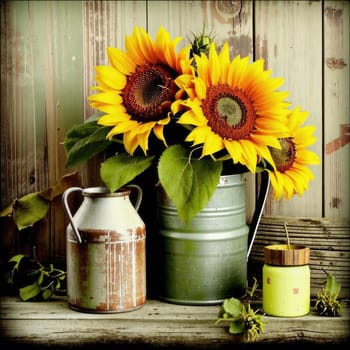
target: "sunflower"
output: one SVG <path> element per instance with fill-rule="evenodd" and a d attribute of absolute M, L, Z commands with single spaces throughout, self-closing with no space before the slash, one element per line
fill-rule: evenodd
<path fill-rule="evenodd" d="M 186 99 L 178 99 L 172 106 L 172 113 L 182 112 L 178 122 L 192 128 L 185 141 L 193 142 L 193 146 L 202 145 L 202 157 L 209 155 L 215 158 L 216 154 L 223 151 L 235 163 L 240 163 L 248 168 L 252 172 L 256 172 L 256 164 L 263 158 L 273 165 L 273 161 L 268 147 L 280 148 L 278 138 L 288 135 L 285 121 L 289 104 L 284 101 L 289 93 L 275 90 L 283 84 L 283 78 L 270 78 L 271 71 L 264 70 L 264 62 L 262 58 L 250 64 L 249 57 L 242 58 L 237 55 L 231 62 L 229 55 L 229 45 L 225 43 L 220 53 L 217 53 L 215 44 L 211 45 L 208 56 L 203 54 L 195 56 L 196 75 L 184 74 L 176 79 L 175 83 L 188 94 Z"/>
<path fill-rule="evenodd" d="M 302 195 L 304 191 L 308 189 L 308 181 L 314 179 L 313 172 L 306 166 L 310 164 L 320 164 L 320 159 L 314 152 L 305 149 L 317 140 L 313 135 L 315 127 L 309 126 L 301 127 L 308 115 L 306 111 L 300 111 L 300 107 L 296 107 L 290 114 L 287 120 L 287 125 L 290 131 L 290 137 L 280 139 L 281 149 L 271 149 L 271 154 L 276 166 L 275 170 L 266 169 L 269 172 L 271 184 L 274 190 L 274 197 L 279 200 L 283 195 L 287 199 L 291 198 L 294 194 Z"/>
<path fill-rule="evenodd" d="M 126 50 L 124 52 L 116 48 L 107 47 L 107 52 L 110 66 L 95 66 L 96 75 L 95 79 L 98 84 L 95 88 L 100 92 L 89 97 L 91 106 L 105 113 L 98 121 L 99 125 L 113 126 L 108 135 L 109 140 L 119 134 L 123 134 L 123 141 L 126 151 L 132 155 L 139 145 L 146 155 L 148 148 L 148 140 L 152 130 L 157 138 L 166 144 L 163 132 L 164 126 L 170 123 L 170 106 L 180 91 L 174 82 L 175 77 L 183 73 L 190 73 L 191 69 L 189 58 L 189 52 L 190 46 L 184 48 L 177 54 L 175 48 L 182 38 L 178 37 L 172 40 L 163 27 L 159 28 L 155 41 L 153 41 L 147 32 L 143 28 L 135 27 L 131 37 L 126 36 L 125 43 Z"/>

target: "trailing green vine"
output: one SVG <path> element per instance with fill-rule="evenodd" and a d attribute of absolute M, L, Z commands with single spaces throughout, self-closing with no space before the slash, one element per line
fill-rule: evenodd
<path fill-rule="evenodd" d="M 28 256 L 19 253 L 11 257 L 9 261 L 5 262 L 0 262 L 1 277 L 0 282 L 1 292 L 8 288 L 11 294 L 17 293 L 22 301 L 35 300 L 48 300 L 55 294 L 61 294 L 66 292 L 66 272 L 56 267 L 52 264 L 45 266 L 37 259 L 34 245 L 31 241 L 31 235 L 26 235 L 33 251 L 33 257 Z M 27 194 L 19 198 L 15 199 L 6 207 L 0 211 L 0 217 L 7 217 L 11 218 L 19 231 L 24 231 L 24 235 L 28 233 L 36 234 L 35 225 L 47 216 L 51 204 L 56 198 L 60 197 L 67 188 L 81 185 L 81 177 L 77 171 L 63 176 L 52 186 L 44 190 Z"/>
<path fill-rule="evenodd" d="M 34 257 L 25 256 L 24 254 L 18 254 L 12 257 L 9 261 L 9 266 L 8 281 L 9 286 L 12 286 L 22 301 L 49 300 L 53 295 L 66 293 L 66 272 L 57 268 L 52 264 L 45 266 L 40 263 L 36 257 L 34 248 Z"/>

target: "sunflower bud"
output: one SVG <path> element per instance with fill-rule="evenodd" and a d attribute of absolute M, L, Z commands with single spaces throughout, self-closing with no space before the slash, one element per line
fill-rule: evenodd
<path fill-rule="evenodd" d="M 192 32 L 193 37 L 194 37 L 191 43 L 190 57 L 192 58 L 194 54 L 195 55 L 199 55 L 203 53 L 208 56 L 210 45 L 212 44 L 214 40 L 214 36 L 212 36 L 212 33 L 206 34 L 205 33 L 205 29 L 203 24 L 203 29 L 201 34 L 197 35 L 196 35 Z"/>

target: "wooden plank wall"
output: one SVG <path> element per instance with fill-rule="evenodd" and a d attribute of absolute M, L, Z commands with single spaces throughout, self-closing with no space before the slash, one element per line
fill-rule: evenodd
<path fill-rule="evenodd" d="M 31 192 L 43 190 L 52 185 L 65 173 L 65 154 L 62 142 L 67 132 L 73 124 L 81 121 L 84 102 L 83 97 L 83 55 L 82 48 L 83 36 L 82 3 L 74 1 L 1 1 L 1 187 L 1 209 L 13 200 Z M 35 235 L 39 257 L 45 261 L 56 256 L 63 256 L 65 249 L 65 222 L 63 212 L 59 202 L 54 205 L 47 218 L 36 227 L 37 235 L 30 228 L 17 233 L 9 220 L 2 220 L 1 225 L 2 240 L 7 244 L 1 244 L 1 251 L 6 257 L 18 251 L 28 252 L 27 240 Z"/>
<path fill-rule="evenodd" d="M 290 200 L 274 201 L 270 193 L 264 213 L 266 216 L 331 218 L 349 222 L 349 175 L 350 171 L 349 148 L 350 136 L 349 99 L 349 3 L 344 1 L 162 1 L 1 1 L 1 207 L 29 192 L 45 189 L 66 173 L 77 169 L 65 169 L 65 155 L 62 142 L 68 129 L 93 113 L 86 98 L 91 92 L 90 88 L 94 85 L 94 66 L 107 63 L 105 50 L 108 45 L 124 49 L 124 36 L 131 33 L 134 25 L 143 26 L 154 37 L 160 25 L 164 25 L 173 37 L 184 36 L 184 46 L 195 33 L 201 32 L 203 25 L 214 33 L 218 45 L 229 42 L 232 57 L 238 54 L 256 59 L 264 57 L 266 69 L 272 69 L 272 76 L 285 78 L 284 90 L 290 91 L 290 101 L 311 113 L 307 122 L 316 126 L 317 142 L 310 148 L 322 158 L 322 165 L 311 167 L 316 178 L 302 198 L 296 197 Z M 60 204 L 56 204 L 47 219 L 37 227 L 38 254 L 44 260 L 65 261 L 65 219 Z M 1 219 L 1 260 L 20 250 L 27 249 L 23 241 L 28 232 L 18 233 L 8 219 Z M 84 186 L 98 184 L 98 161 L 93 161 L 78 169 L 82 173 Z M 247 175 L 248 223 L 254 209 L 255 197 L 255 176 Z M 349 223 L 345 231 L 349 233 Z"/>

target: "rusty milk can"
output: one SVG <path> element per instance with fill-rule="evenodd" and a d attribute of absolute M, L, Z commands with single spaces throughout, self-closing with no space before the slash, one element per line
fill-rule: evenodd
<path fill-rule="evenodd" d="M 67 287 L 68 303 L 71 308 L 77 311 L 100 313 L 113 313 L 133 310 L 142 306 L 146 301 L 146 259 L 145 244 L 146 232 L 145 225 L 137 212 L 142 199 L 142 189 L 136 185 L 129 185 L 113 193 L 103 187 L 90 187 L 83 189 L 79 187 L 73 187 L 66 190 L 62 196 L 63 206 L 69 219 L 69 223 L 66 229 L 67 257 Z M 69 207 L 68 200 L 70 193 L 80 191 L 83 197 L 83 201 L 73 217 Z M 136 190 L 137 196 L 134 207 L 129 197 L 132 190 Z"/>

